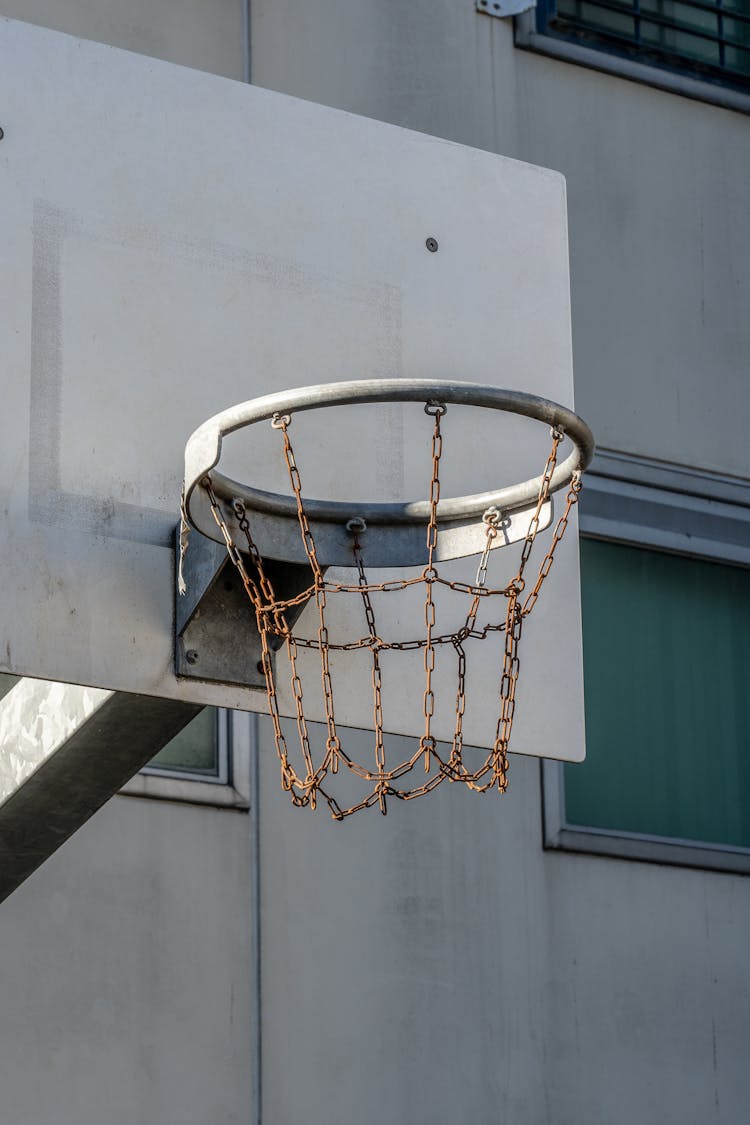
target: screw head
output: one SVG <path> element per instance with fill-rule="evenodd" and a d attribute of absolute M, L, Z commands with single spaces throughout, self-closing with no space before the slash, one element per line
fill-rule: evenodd
<path fill-rule="evenodd" d="M 437 252 L 439 244 L 437 240 L 433 237 L 428 237 L 426 240 L 425 245 L 428 251 L 432 253 Z"/>
<path fill-rule="evenodd" d="M 199 659 L 199 655 L 197 651 L 192 649 L 186 651 L 185 658 L 188 664 L 193 665 L 197 663 Z"/>

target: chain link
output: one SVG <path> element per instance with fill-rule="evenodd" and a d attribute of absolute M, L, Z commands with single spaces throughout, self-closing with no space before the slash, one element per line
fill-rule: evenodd
<path fill-rule="evenodd" d="M 381 811 L 384 815 L 388 812 L 386 799 L 388 787 L 384 785 L 386 770 L 383 718 L 382 693 L 382 676 L 380 660 L 381 642 L 376 629 L 375 617 L 366 576 L 359 538 L 355 533 L 353 549 L 368 631 L 369 646 L 372 653 L 373 723 L 375 739 L 375 756 L 378 775 L 377 792 Z"/>
<path fill-rule="evenodd" d="M 434 554 L 437 544 L 438 528 L 437 509 L 440 497 L 440 482 L 439 471 L 442 448 L 441 418 L 446 408 L 441 404 L 429 402 L 425 407 L 425 412 L 434 418 L 432 442 L 432 468 L 429 499 L 430 509 L 426 539 L 428 558 L 427 565 L 422 575 L 426 590 L 424 616 L 426 633 L 424 651 L 425 686 L 423 699 L 424 731 L 420 744 L 424 754 L 424 772 L 429 773 L 431 766 L 431 755 L 437 743 L 432 734 L 432 719 L 435 707 L 435 698 L 432 686 L 432 678 L 435 667 L 435 646 L 433 642 L 433 632 L 436 622 L 436 609 L 433 593 L 434 580 L 438 576 L 434 566 Z"/>
<path fill-rule="evenodd" d="M 443 442 L 441 420 L 447 411 L 443 403 L 428 402 L 424 410 L 433 420 L 429 498 L 430 511 L 426 531 L 427 565 L 419 576 L 376 583 L 368 582 L 359 535 L 365 528 L 363 521 L 351 521 L 356 585 L 326 579 L 304 505 L 301 478 L 289 434 L 291 415 L 274 415 L 271 425 L 281 433 L 286 466 L 295 501 L 302 542 L 311 570 L 311 586 L 288 600 L 278 597 L 265 571 L 262 557 L 254 543 L 243 501 L 233 500 L 229 519 L 216 496 L 209 476 L 201 481 L 228 552 L 256 614 L 268 706 L 283 786 L 295 805 L 315 807 L 319 796 L 326 802 L 335 820 L 376 805 L 386 815 L 388 796 L 407 801 L 428 794 L 445 780 L 462 782 L 478 793 L 494 788 L 503 793 L 508 787 L 508 753 L 516 706 L 516 688 L 520 671 L 520 644 L 524 620 L 532 612 L 551 567 L 582 487 L 580 472 L 573 475 L 563 511 L 538 570 L 534 586 L 524 599 L 525 574 L 540 527 L 544 505 L 549 501 L 551 482 L 564 433 L 555 429 L 514 577 L 503 587 L 487 585 L 492 546 L 504 523 L 504 514 L 493 507 L 484 513 L 485 539 L 474 584 L 441 578 L 435 563 L 439 529 L 440 470 Z M 382 654 L 423 649 L 424 690 L 423 697 L 424 730 L 412 755 L 387 769 L 384 726 Z M 352 759 L 343 748 L 337 732 L 330 653 L 370 650 L 373 703 L 374 769 Z M 467 641 L 483 641 L 493 632 L 503 636 L 496 729 L 492 746 L 473 771 L 464 762 L 463 724 L 467 706 Z M 424 637 L 389 642 L 379 636 L 371 594 L 400 592 L 417 585 L 424 586 Z M 432 731 L 435 708 L 434 676 L 437 649 L 451 645 L 457 657 L 456 722 L 447 760 L 440 752 Z M 326 734 L 325 752 L 317 768 L 304 708 L 303 678 L 300 667 L 300 649 L 319 652 Z M 349 594 L 361 597 L 367 631 L 363 637 L 347 642 L 331 641 L 327 623 L 328 596 Z M 294 716 L 305 773 L 298 772 L 291 762 L 279 704 L 272 642 L 283 647 L 288 659 Z M 435 592 L 437 585 L 472 599 L 461 628 L 437 634 Z M 373 787 L 359 802 L 343 807 L 328 789 L 326 779 L 337 774 L 342 763 L 350 773 Z M 297 636 L 287 622 L 290 611 L 314 600 L 318 624 L 314 636 Z M 505 599 L 505 614 L 480 626 L 476 623 L 481 606 Z M 411 773 L 421 758 L 428 777 L 424 783 L 406 789 L 396 783 Z M 245 543 L 241 550 L 234 541 L 229 525 L 233 516 Z"/>

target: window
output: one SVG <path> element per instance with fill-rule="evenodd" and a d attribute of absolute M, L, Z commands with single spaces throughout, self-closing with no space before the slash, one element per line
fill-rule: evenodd
<path fill-rule="evenodd" d="M 175 776 L 190 777 L 199 777 L 216 782 L 226 781 L 227 767 L 227 745 L 225 717 L 213 708 L 206 708 L 198 715 L 153 758 L 146 769 Z"/>
<path fill-rule="evenodd" d="M 122 791 L 125 795 L 147 797 L 243 809 L 248 807 L 250 796 L 250 764 L 255 738 L 255 717 L 243 712 L 232 712 L 209 707 L 205 709 L 159 752 L 143 770 L 126 784 Z"/>
<path fill-rule="evenodd" d="M 516 41 L 518 45 L 697 97 L 748 111 L 750 103 L 750 0 L 538 0 L 536 12 L 526 12 L 516 20 Z"/>
<path fill-rule="evenodd" d="M 746 0 L 541 0 L 538 9 L 538 31 L 699 77 L 705 81 L 729 83 L 745 89 L 750 83 L 750 3 Z"/>
<path fill-rule="evenodd" d="M 709 497 L 595 477 L 588 513 L 582 506 L 582 530 L 599 537 L 581 539 L 587 761 L 580 765 L 545 764 L 545 829 L 547 846 L 750 872 L 750 508 Z M 715 492 L 750 493 L 750 487 L 693 474 L 692 487 Z M 675 470 L 685 487 L 689 473 Z M 641 526 L 632 523 L 640 510 Z"/>

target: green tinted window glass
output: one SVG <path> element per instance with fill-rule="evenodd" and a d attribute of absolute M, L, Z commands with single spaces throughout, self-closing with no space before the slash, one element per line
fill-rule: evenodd
<path fill-rule="evenodd" d="M 218 731 L 217 712 L 212 708 L 206 708 L 194 719 L 151 760 L 150 767 L 212 776 L 216 776 L 219 771 Z"/>
<path fill-rule="evenodd" d="M 750 571 L 632 547 L 587 540 L 581 542 L 587 751 L 585 763 L 565 768 L 566 818 L 570 824 L 746 847 L 750 842 Z"/>

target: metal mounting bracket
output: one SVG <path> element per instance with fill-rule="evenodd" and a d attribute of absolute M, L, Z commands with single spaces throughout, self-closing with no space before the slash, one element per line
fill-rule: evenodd
<path fill-rule="evenodd" d="M 532 9 L 536 6 L 536 0 L 475 0 L 476 11 L 500 19 L 511 17 Z"/>
<path fill-rule="evenodd" d="M 180 596 L 175 580 L 175 674 L 182 678 L 252 687 L 265 687 L 265 677 L 259 666 L 262 652 L 254 611 L 241 580 L 224 547 L 195 532 L 190 537 L 183 561 L 183 574 L 187 590 Z M 312 577 L 308 566 L 270 560 L 264 563 L 265 572 L 281 598 L 291 598 L 311 585 Z M 176 557 L 179 557 L 179 525 L 176 534 Z M 247 570 L 252 574 L 252 564 L 246 559 Z M 298 616 L 305 606 L 299 605 Z"/>

